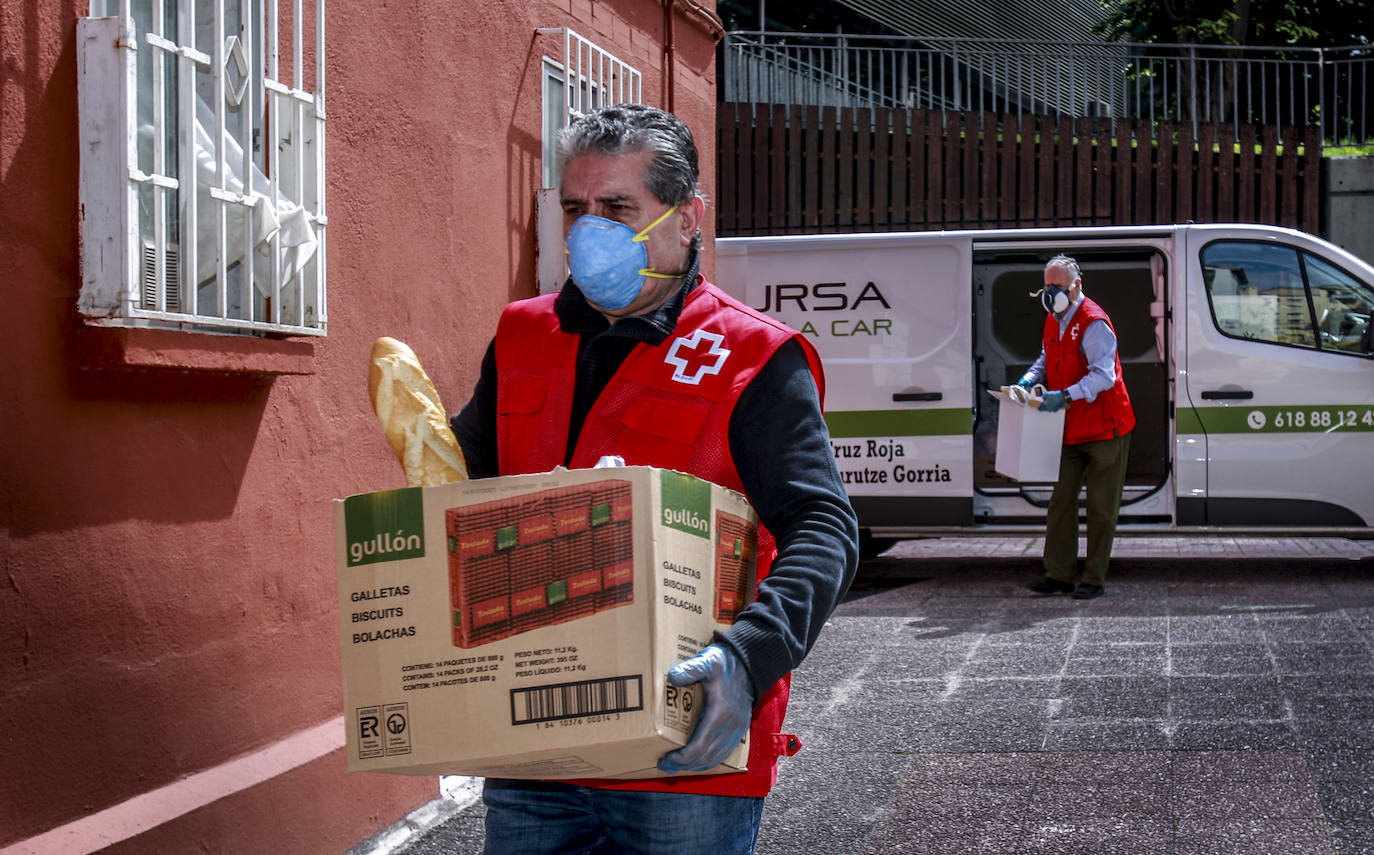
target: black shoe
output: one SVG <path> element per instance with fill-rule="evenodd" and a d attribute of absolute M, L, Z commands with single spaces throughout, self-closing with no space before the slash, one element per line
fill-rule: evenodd
<path fill-rule="evenodd" d="M 1104 586 L 1081 583 L 1073 590 L 1072 597 L 1075 599 L 1091 599 L 1101 596 L 1104 592 Z"/>
<path fill-rule="evenodd" d="M 1061 581 L 1048 577 L 1044 577 L 1027 585 L 1028 589 L 1036 593 L 1043 594 L 1057 594 L 1073 592 L 1075 589 L 1072 583 Z"/>

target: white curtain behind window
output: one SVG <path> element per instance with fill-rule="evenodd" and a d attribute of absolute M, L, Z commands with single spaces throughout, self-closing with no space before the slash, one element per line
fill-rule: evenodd
<path fill-rule="evenodd" d="M 292 296 L 287 286 L 313 257 L 317 246 L 315 233 L 305 209 L 282 193 L 273 204 L 269 179 L 253 164 L 250 188 L 246 190 L 241 174 L 243 153 L 238 141 L 226 131 L 223 141 L 226 167 L 224 191 L 246 195 L 251 201 L 252 215 L 253 277 L 258 292 L 266 298 L 272 295 L 271 258 L 271 240 L 280 233 L 281 284 L 283 292 L 283 316 L 286 312 L 285 301 Z M 202 219 L 197 242 L 197 281 L 203 283 L 214 277 L 218 259 L 215 206 L 222 204 L 210 194 L 210 189 L 218 186 L 218 162 L 214 136 L 215 118 L 210 106 L 198 97 L 196 131 L 198 210 Z M 249 225 L 246 205 L 225 204 L 227 233 L 226 267 L 242 262 L 245 251 L 244 235 Z"/>

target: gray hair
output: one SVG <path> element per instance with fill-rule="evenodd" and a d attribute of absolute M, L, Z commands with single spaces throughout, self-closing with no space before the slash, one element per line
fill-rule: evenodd
<path fill-rule="evenodd" d="M 648 151 L 650 157 L 645 172 L 645 186 L 659 201 L 667 205 L 679 205 L 698 195 L 698 154 L 691 131 L 677 116 L 657 108 L 638 104 L 620 104 L 581 114 L 574 114 L 569 124 L 559 133 L 557 149 L 560 172 L 569 159 L 586 154 L 618 155 Z M 699 231 L 693 240 L 693 249 L 700 249 L 701 239 Z"/>
<path fill-rule="evenodd" d="M 1055 256 L 1048 261 L 1045 267 L 1046 271 L 1056 268 L 1061 268 L 1068 272 L 1070 286 L 1075 281 L 1081 278 L 1080 268 L 1078 262 L 1072 257 L 1062 253 Z"/>

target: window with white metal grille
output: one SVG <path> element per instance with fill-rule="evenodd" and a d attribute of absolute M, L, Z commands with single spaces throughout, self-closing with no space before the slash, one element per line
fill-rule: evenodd
<path fill-rule="evenodd" d="M 82 262 L 81 313 L 94 323 L 260 334 L 324 335 L 326 328 L 325 253 L 324 0 L 92 0 L 92 16 L 78 21 Z"/>
<path fill-rule="evenodd" d="M 566 277 L 566 257 L 563 250 L 562 211 L 558 193 L 557 138 L 572 114 L 621 103 L 642 103 L 642 75 L 639 70 L 568 28 L 538 29 L 539 34 L 562 38 L 562 61 L 545 54 L 542 65 L 543 120 L 542 137 L 542 189 L 537 192 L 536 276 L 541 293 L 559 290 Z"/>
<path fill-rule="evenodd" d="M 543 187 L 556 187 L 558 182 L 556 148 L 558 132 L 567 125 L 570 115 L 620 103 L 642 103 L 642 75 L 640 71 L 572 30 L 565 29 L 541 29 L 539 33 L 562 36 L 563 42 L 562 63 L 545 55 L 543 62 Z"/>

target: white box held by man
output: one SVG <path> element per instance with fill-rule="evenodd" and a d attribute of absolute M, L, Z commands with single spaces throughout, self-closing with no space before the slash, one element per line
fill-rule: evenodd
<path fill-rule="evenodd" d="M 1064 408 L 1052 413 L 1046 413 L 1003 391 L 988 389 L 989 393 L 999 401 L 998 427 L 994 466 L 995 472 L 1023 483 L 1054 483 L 1058 481 L 1060 460 L 1064 430 Z"/>
<path fill-rule="evenodd" d="M 710 643 L 713 631 L 727 628 L 754 592 L 757 520 L 743 496 L 689 475 L 645 466 L 551 472 L 378 492 L 335 500 L 335 521 L 348 769 L 411 774 L 460 774 L 519 778 L 656 777 L 658 757 L 685 744 L 703 703 L 700 687 L 669 688 L 665 673 Z M 747 741 L 716 772 L 741 771 L 747 762 Z"/>

